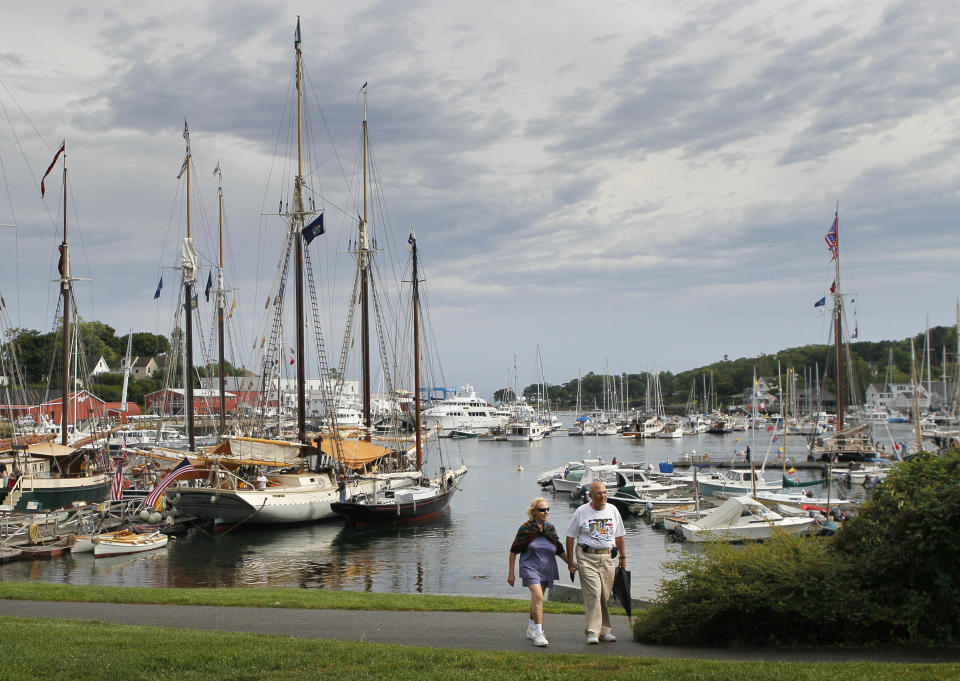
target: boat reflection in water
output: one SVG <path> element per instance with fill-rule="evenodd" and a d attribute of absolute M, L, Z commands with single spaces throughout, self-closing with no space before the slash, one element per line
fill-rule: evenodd
<path fill-rule="evenodd" d="M 436 592 L 442 588 L 448 569 L 442 555 L 453 548 L 452 524 L 448 516 L 414 525 L 359 528 L 336 523 L 316 524 L 278 529 L 253 527 L 212 536 L 197 532 L 178 540 L 173 547 L 174 559 L 168 564 L 160 586 L 181 587 L 274 587 L 393 592 Z"/>

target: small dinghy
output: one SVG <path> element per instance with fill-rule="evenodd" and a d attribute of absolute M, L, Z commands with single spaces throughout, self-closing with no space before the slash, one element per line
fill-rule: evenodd
<path fill-rule="evenodd" d="M 121 531 L 101 534 L 92 539 L 94 557 L 103 557 L 130 554 L 162 548 L 168 544 L 168 536 L 157 531 L 150 533 L 138 533 L 125 530 Z"/>

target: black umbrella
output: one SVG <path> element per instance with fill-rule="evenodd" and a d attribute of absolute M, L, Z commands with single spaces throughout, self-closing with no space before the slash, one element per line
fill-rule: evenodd
<path fill-rule="evenodd" d="M 615 577 L 612 589 L 612 594 L 621 604 L 625 610 L 628 616 L 628 622 L 632 624 L 631 599 L 631 572 L 619 566 L 616 570 Z"/>

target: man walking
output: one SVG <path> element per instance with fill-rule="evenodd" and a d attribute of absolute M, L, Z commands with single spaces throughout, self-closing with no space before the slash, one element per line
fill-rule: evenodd
<path fill-rule="evenodd" d="M 615 506 L 607 503 L 607 490 L 601 482 L 595 480 L 590 486 L 588 494 L 590 501 L 577 509 L 571 519 L 566 532 L 566 551 L 570 557 L 569 568 L 571 573 L 579 570 L 586 617 L 586 643 L 595 645 L 600 641 L 611 642 L 617 640 L 612 631 L 608 609 L 616 569 L 617 559 L 622 568 L 627 563 L 624 551 L 624 526 L 619 512 Z M 575 554 L 573 546 L 575 539 L 577 543 Z"/>

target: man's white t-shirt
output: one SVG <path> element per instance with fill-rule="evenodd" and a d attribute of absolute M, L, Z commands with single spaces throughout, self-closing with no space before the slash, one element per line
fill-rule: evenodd
<path fill-rule="evenodd" d="M 624 536 L 625 532 L 623 523 L 619 511 L 614 505 L 607 503 L 602 510 L 595 510 L 589 503 L 581 506 L 576 510 L 571 519 L 565 536 L 575 538 L 579 544 L 593 548 L 613 548 L 615 544 L 615 538 Z"/>

